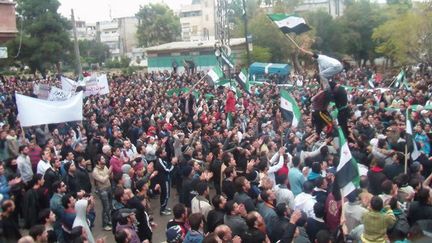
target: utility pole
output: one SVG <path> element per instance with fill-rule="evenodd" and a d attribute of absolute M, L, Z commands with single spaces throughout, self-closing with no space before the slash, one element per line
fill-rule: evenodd
<path fill-rule="evenodd" d="M 247 65 L 249 68 L 250 62 L 250 53 L 248 39 L 248 22 L 247 13 L 246 8 L 247 10 L 246 1 L 244 0 L 242 0 L 243 8 L 243 12 L 244 12 L 243 16 L 244 20 L 244 28 L 246 45 L 247 61 Z"/>
<path fill-rule="evenodd" d="M 77 68 L 78 76 L 81 76 L 82 74 L 82 68 L 80 60 L 80 54 L 79 47 L 77 39 L 76 22 L 75 23 L 74 12 L 72 8 L 71 11 L 71 17 L 73 26 L 74 38 L 74 47 L 77 64 Z"/>

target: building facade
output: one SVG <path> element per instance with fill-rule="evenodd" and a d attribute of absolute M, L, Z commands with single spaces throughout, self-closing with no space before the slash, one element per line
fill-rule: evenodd
<path fill-rule="evenodd" d="M 215 36 L 215 0 L 193 0 L 191 5 L 182 5 L 179 14 L 181 26 L 181 33 L 183 41 L 197 41 L 214 40 Z"/>
<path fill-rule="evenodd" d="M 155 71 L 173 70 L 173 65 L 177 65 L 177 71 L 182 73 L 185 69 L 185 63 L 193 63 L 197 71 L 207 71 L 216 65 L 218 65 L 218 61 L 215 55 L 215 40 L 209 40 L 205 41 L 196 41 L 192 42 L 190 41 L 174 42 L 168 43 L 153 47 L 145 48 L 147 54 L 148 72 Z M 240 65 L 242 55 L 245 51 L 245 38 L 235 38 L 230 40 L 231 48 L 231 53 L 230 60 L 236 65 Z"/>
<path fill-rule="evenodd" d="M 100 42 L 108 46 L 112 57 L 116 58 L 124 56 L 130 56 L 134 48 L 138 46 L 137 32 L 138 26 L 138 19 L 135 17 L 124 17 L 120 18 L 116 18 L 111 21 L 101 21 L 96 23 L 97 35 Z"/>
<path fill-rule="evenodd" d="M 96 38 L 96 24 L 88 23 L 84 22 L 86 21 L 81 21 L 77 20 L 79 21 L 75 21 L 77 33 L 77 39 L 80 40 L 95 40 Z M 73 39 L 73 30 L 71 30 L 71 35 Z"/>
<path fill-rule="evenodd" d="M 16 27 L 15 6 L 15 3 L 11 1 L 5 0 L 0 0 L 0 43 L 5 42 L 16 37 L 18 31 Z"/>
<path fill-rule="evenodd" d="M 333 17 L 337 17 L 342 16 L 344 12 L 345 6 L 344 0 L 303 0 L 295 9 L 296 12 L 306 12 L 313 11 L 322 10 L 326 12 Z"/>

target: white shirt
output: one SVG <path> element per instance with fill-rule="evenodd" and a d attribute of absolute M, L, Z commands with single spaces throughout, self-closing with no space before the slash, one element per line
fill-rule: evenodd
<path fill-rule="evenodd" d="M 212 210 L 212 206 L 209 204 L 208 200 L 198 195 L 193 198 L 191 202 L 191 209 L 192 213 L 202 213 L 202 214 L 206 220 L 207 218 L 208 212 Z"/>
<path fill-rule="evenodd" d="M 47 169 L 51 168 L 51 166 L 49 162 L 45 162 L 44 160 L 40 160 L 37 165 L 37 174 L 39 174 L 44 175 Z"/>
<path fill-rule="evenodd" d="M 307 217 L 315 217 L 314 211 L 313 208 L 316 202 L 317 202 L 315 198 L 315 197 L 310 194 L 309 194 L 302 192 L 295 197 L 294 202 L 294 210 L 300 210 L 306 213 Z"/>
<path fill-rule="evenodd" d="M 318 55 L 317 61 L 318 63 L 320 72 L 328 68 L 336 66 L 342 66 L 342 64 L 336 59 L 329 57 L 325 55 Z"/>
<path fill-rule="evenodd" d="M 291 190 L 290 190 L 285 186 L 277 185 L 275 188 L 276 200 L 277 204 L 284 203 L 286 203 L 287 207 L 288 205 L 290 209 L 294 209 L 294 199 L 295 199 L 294 195 Z"/>

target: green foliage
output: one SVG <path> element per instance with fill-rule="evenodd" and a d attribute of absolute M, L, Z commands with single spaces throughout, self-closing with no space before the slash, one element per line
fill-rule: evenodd
<path fill-rule="evenodd" d="M 130 64 L 131 59 L 127 57 L 123 57 L 119 59 L 117 58 L 111 59 L 106 62 L 105 65 L 108 68 L 125 68 L 129 67 L 129 62 Z"/>
<path fill-rule="evenodd" d="M 256 14 L 253 19 L 250 20 L 249 25 L 249 32 L 253 37 L 253 44 L 260 47 L 266 48 L 270 52 L 271 56 L 270 61 L 273 62 L 287 62 L 290 56 L 290 52 L 292 51 L 291 43 L 287 40 L 274 24 L 270 21 L 266 15 L 266 13 L 261 11 Z"/>
<path fill-rule="evenodd" d="M 375 49 L 376 45 L 371 37 L 374 29 L 385 21 L 386 17 L 383 9 L 367 0 L 361 0 L 354 2 L 346 8 L 344 15 L 339 19 L 341 28 L 343 32 L 342 39 L 346 45 L 344 46 L 342 51 L 354 57 L 358 62 L 362 61 L 373 60 L 376 56 Z"/>
<path fill-rule="evenodd" d="M 72 28 L 67 20 L 57 13 L 58 8 L 60 4 L 58 0 L 17 0 L 17 13 L 22 16 L 22 19 L 18 19 L 18 23 L 23 20 L 23 38 L 22 45 L 18 59 L 22 62 L 30 67 L 33 72 L 37 70 L 44 74 L 46 73 L 47 69 L 52 67 L 52 65 L 60 66 L 59 62 L 69 60 L 70 51 L 72 46 L 67 30 Z M 12 53 L 18 53 L 19 40 L 19 36 L 8 44 Z"/>
<path fill-rule="evenodd" d="M 78 42 L 80 51 L 81 58 L 82 58 L 84 63 L 90 64 L 97 63 L 101 64 L 101 63 L 105 62 L 106 59 L 109 58 L 110 53 L 109 52 L 109 47 L 106 45 L 102 43 L 95 40 L 81 40 Z"/>
<path fill-rule="evenodd" d="M 343 26 L 330 15 L 326 12 L 322 11 L 318 11 L 314 12 L 309 12 L 304 16 L 308 23 L 312 28 L 312 33 L 314 40 L 311 47 L 312 49 L 321 51 L 325 53 L 336 53 L 341 52 L 341 47 L 344 46 L 343 38 L 340 37 L 343 35 Z"/>
<path fill-rule="evenodd" d="M 139 20 L 138 28 L 137 33 L 139 44 L 140 46 L 147 47 L 166 43 L 171 42 L 176 40 L 180 37 L 181 33 L 181 29 L 179 17 L 174 15 L 173 11 L 165 5 L 157 4 L 150 4 L 140 8 L 139 12 L 135 15 Z"/>
<path fill-rule="evenodd" d="M 271 55 L 270 50 L 271 49 L 262 47 L 255 45 L 253 47 L 253 51 L 250 53 L 251 63 L 256 62 L 270 62 L 271 58 Z M 242 56 L 242 63 L 247 63 L 247 55 L 245 52 Z"/>
<path fill-rule="evenodd" d="M 423 63 L 432 63 L 432 11 L 425 5 L 419 5 L 419 8 L 412 9 L 404 14 L 395 16 L 393 19 L 387 21 L 374 30 L 372 38 L 378 43 L 376 50 L 379 53 L 396 61 L 401 64 L 406 64 L 418 62 Z"/>

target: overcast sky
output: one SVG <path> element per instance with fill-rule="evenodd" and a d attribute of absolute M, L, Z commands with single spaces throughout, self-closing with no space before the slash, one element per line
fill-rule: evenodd
<path fill-rule="evenodd" d="M 64 17 L 70 18 L 71 9 L 74 8 L 75 18 L 78 20 L 83 20 L 87 22 L 94 23 L 98 21 L 109 20 L 110 18 L 110 8 L 111 10 L 111 16 L 114 18 L 118 17 L 133 16 L 139 10 L 139 6 L 148 4 L 150 2 L 154 3 L 158 3 L 165 2 L 168 6 L 174 10 L 178 10 L 182 4 L 189 4 L 192 0 L 59 0 L 61 4 L 59 11 Z"/>

